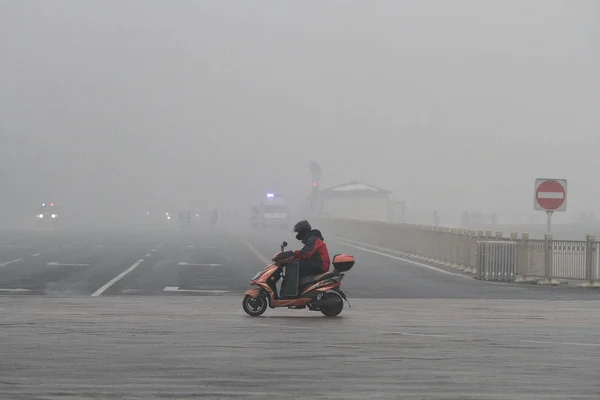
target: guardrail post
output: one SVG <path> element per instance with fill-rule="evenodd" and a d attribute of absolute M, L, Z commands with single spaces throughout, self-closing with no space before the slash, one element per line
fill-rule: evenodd
<path fill-rule="evenodd" d="M 544 245 L 544 280 L 539 283 L 542 284 L 557 284 L 558 282 L 552 279 L 553 261 L 553 238 L 552 234 L 545 234 Z"/>
<path fill-rule="evenodd" d="M 519 272 L 521 252 L 521 242 L 520 242 L 518 237 L 518 233 L 514 232 L 510 232 L 510 240 L 516 243 L 516 250 L 515 248 L 516 253 L 516 264 L 514 270 L 514 275 L 513 280 L 518 283 L 519 276 Z"/>
<path fill-rule="evenodd" d="M 451 265 L 451 251 L 452 247 L 451 245 L 452 237 L 451 228 L 448 227 L 444 229 L 443 238 L 443 256 L 442 261 L 443 261 L 441 265 L 448 267 L 452 266 Z"/>
<path fill-rule="evenodd" d="M 598 286 L 594 281 L 594 270 L 597 247 L 596 238 L 595 234 L 586 234 L 586 250 L 585 265 L 586 269 L 585 274 L 586 283 L 581 286 L 589 287 Z"/>
<path fill-rule="evenodd" d="M 470 233 L 470 237 L 469 260 L 469 267 L 472 274 L 477 274 L 477 262 L 478 264 L 477 256 L 478 252 L 477 247 L 478 238 L 478 234 L 476 230 L 472 230 Z"/>
<path fill-rule="evenodd" d="M 459 259 L 458 262 L 458 268 L 462 271 L 468 271 L 468 263 L 469 263 L 468 259 L 469 237 L 469 232 L 465 229 L 459 229 L 459 241 L 457 250 Z"/>
<path fill-rule="evenodd" d="M 467 231 L 468 238 L 466 252 L 465 256 L 467 260 L 467 271 L 473 274 L 476 272 L 477 264 L 477 260 L 476 256 L 477 252 L 477 232 L 472 230 Z"/>
<path fill-rule="evenodd" d="M 516 258 L 515 275 L 515 282 L 521 282 L 523 281 L 521 269 L 522 267 L 523 245 L 523 241 L 519 240 L 519 236 L 517 232 L 510 232 L 510 239 L 516 243 L 516 250 L 517 254 Z"/>
<path fill-rule="evenodd" d="M 460 263 L 459 260 L 459 247 L 461 236 L 461 229 L 456 228 L 451 231 L 452 240 L 450 241 L 452 247 L 450 265 L 453 268 L 458 268 Z"/>
<path fill-rule="evenodd" d="M 529 237 L 529 233 L 526 232 L 521 234 L 522 252 L 521 258 L 520 273 L 524 282 L 527 280 L 529 270 L 530 262 L 530 250 Z"/>
<path fill-rule="evenodd" d="M 475 258 L 476 262 L 475 267 L 475 271 L 474 271 L 477 276 L 481 277 L 482 271 L 482 263 L 484 259 L 484 255 L 482 253 L 483 246 L 479 244 L 480 241 L 484 241 L 486 238 L 485 232 L 479 229 L 476 233 L 475 250 L 476 248 Z"/>

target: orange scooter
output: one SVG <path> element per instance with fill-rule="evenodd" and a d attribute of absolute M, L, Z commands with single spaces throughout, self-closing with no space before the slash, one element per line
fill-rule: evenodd
<path fill-rule="evenodd" d="M 298 280 L 299 267 L 297 262 L 291 261 L 293 253 L 289 251 L 284 253 L 284 249 L 288 244 L 284 241 L 281 245 L 281 252 L 275 254 L 273 258 L 274 262 L 266 267 L 252 278 L 251 285 L 258 287 L 245 291 L 242 304 L 244 311 L 251 316 L 261 316 L 268 308 L 287 307 L 291 309 L 302 309 L 307 308 L 312 311 L 319 311 L 326 316 L 334 317 L 340 314 L 343 309 L 343 300 L 349 303 L 344 293 L 341 289 L 341 281 L 345 275 L 354 265 L 355 261 L 353 256 L 342 254 L 335 255 L 332 262 L 334 271 Z M 284 276 L 281 287 L 281 296 L 277 295 L 276 283 L 280 278 Z"/>

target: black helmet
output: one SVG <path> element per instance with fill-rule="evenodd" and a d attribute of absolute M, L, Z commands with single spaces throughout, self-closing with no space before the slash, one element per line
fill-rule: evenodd
<path fill-rule="evenodd" d="M 312 229 L 312 228 L 308 221 L 306 220 L 302 220 L 295 224 L 294 228 L 294 232 L 297 233 L 296 238 L 297 239 L 301 241 L 305 238 Z"/>

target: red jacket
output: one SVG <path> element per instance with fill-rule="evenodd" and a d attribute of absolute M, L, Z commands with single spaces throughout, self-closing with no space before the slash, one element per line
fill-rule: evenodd
<path fill-rule="evenodd" d="M 328 272 L 330 265 L 330 256 L 326 245 L 319 232 L 313 230 L 303 242 L 305 245 L 301 250 L 297 250 L 294 252 L 295 258 L 300 261 L 300 268 L 301 272 L 312 273 L 316 275 Z"/>

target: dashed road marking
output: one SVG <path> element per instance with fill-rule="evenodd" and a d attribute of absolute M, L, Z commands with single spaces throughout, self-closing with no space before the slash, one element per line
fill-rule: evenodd
<path fill-rule="evenodd" d="M 41 256 L 41 253 L 36 253 L 32 254 L 33 257 L 37 257 Z"/>
<path fill-rule="evenodd" d="M 211 264 L 193 263 L 183 262 L 179 262 L 178 265 L 181 266 L 200 266 L 213 267 L 222 266 L 222 264 Z"/>
<path fill-rule="evenodd" d="M 392 335 L 413 336 L 419 337 L 446 338 L 451 338 L 452 336 L 451 335 L 435 334 L 431 334 L 415 333 L 396 331 L 398 332 L 386 331 L 380 331 L 377 333 L 382 334 Z"/>
<path fill-rule="evenodd" d="M 146 253 L 145 256 L 145 257 L 149 257 L 152 255 L 150 253 Z"/>
<path fill-rule="evenodd" d="M 134 264 L 101 287 L 90 296 L 95 297 L 102 295 L 101 294 L 103 293 L 113 285 L 124 277 L 131 272 L 136 269 L 139 265 L 143 263 L 144 259 L 138 259 Z"/>
<path fill-rule="evenodd" d="M 28 292 L 32 291 L 30 289 L 16 288 L 0 288 L 0 292 Z"/>
<path fill-rule="evenodd" d="M 21 261 L 21 259 L 15 259 L 17 260 L 13 260 L 4 262 L 0 262 L 0 267 L 3 267 L 11 264 L 16 263 Z"/>
<path fill-rule="evenodd" d="M 64 263 L 54 262 L 50 262 L 45 265 L 50 266 L 88 266 L 91 264 L 79 263 Z"/>
<path fill-rule="evenodd" d="M 229 293 L 229 291 L 221 290 L 205 290 L 185 289 L 181 289 L 178 287 L 168 286 L 166 287 L 165 287 L 163 291 L 168 292 L 185 292 L 206 293 L 218 294 L 222 293 Z"/>
<path fill-rule="evenodd" d="M 580 346 L 585 346 L 600 347 L 600 343 L 591 343 L 569 342 L 547 341 L 537 340 L 520 340 L 520 342 L 528 343 L 547 344 L 565 345 Z"/>

